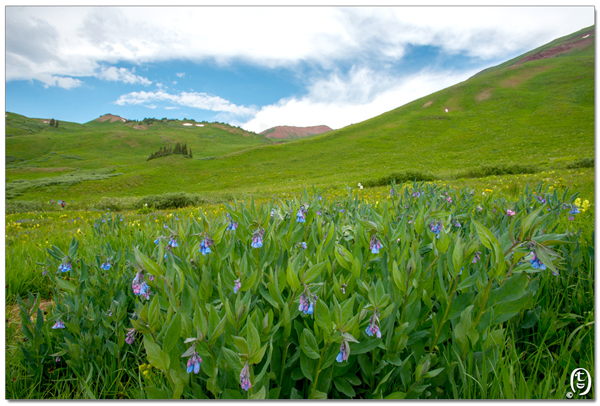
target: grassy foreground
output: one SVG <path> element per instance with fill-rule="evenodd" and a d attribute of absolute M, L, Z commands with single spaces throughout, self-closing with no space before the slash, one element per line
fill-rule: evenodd
<path fill-rule="evenodd" d="M 422 277 L 414 282 L 433 296 L 418 298 L 422 312 L 416 314 L 394 278 L 384 286 L 387 295 L 401 306 L 381 305 L 380 325 L 386 345 L 363 333 L 374 308 L 384 296 L 376 293 L 378 280 L 386 276 L 388 242 L 379 254 L 367 258 L 369 227 L 365 220 L 375 221 L 394 206 L 399 214 L 405 211 L 399 197 L 410 200 L 414 186 L 397 187 L 392 198 L 389 187 L 322 192 L 323 201 L 312 201 L 307 226 L 293 221 L 300 203 L 311 200 L 301 195 L 255 202 L 266 207 L 253 214 L 217 204 L 166 212 L 143 209 L 118 215 L 86 211 L 18 214 L 7 217 L 7 267 L 8 301 L 12 304 L 16 294 L 41 293 L 44 325 L 38 325 L 33 300 L 22 302 L 21 318 L 33 317 L 25 336 L 20 326 L 18 306 L 7 306 L 7 398 L 160 398 L 176 396 L 203 398 L 308 398 L 313 397 L 344 398 L 565 399 L 570 371 L 580 366 L 594 374 L 594 284 L 593 233 L 594 227 L 593 170 L 581 169 L 561 172 L 460 181 L 450 189 L 440 184 L 431 201 L 451 215 L 443 221 L 448 240 L 447 256 L 432 251 L 422 256 Z M 562 197 L 566 184 L 578 191 L 580 212 L 572 218 L 562 210 L 552 228 L 578 244 L 558 246 L 562 266 L 558 277 L 547 272 L 513 274 L 530 276 L 539 285 L 512 305 L 525 306 L 490 329 L 475 328 L 480 339 L 458 334 L 469 320 L 476 326 L 483 315 L 466 313 L 468 304 L 485 292 L 485 283 L 469 285 L 470 276 L 493 282 L 494 289 L 500 289 L 506 277 L 487 277 L 471 263 L 472 252 L 465 247 L 460 287 L 454 294 L 461 311 L 444 323 L 445 298 L 439 288 L 427 287 L 427 273 L 438 254 L 444 257 L 439 268 L 449 295 L 454 280 L 456 244 L 476 244 L 485 262 L 494 263 L 493 249 L 485 248 L 473 222 L 478 215 L 462 217 L 459 213 L 481 207 L 490 219 L 501 219 L 507 207 L 529 209 L 522 202 L 527 182 L 541 182 L 539 192 L 529 194 L 531 208 L 540 207 L 537 196 L 545 196 L 554 208 L 553 195 Z M 192 278 L 213 272 L 211 294 L 198 279 L 199 300 L 206 305 L 206 326 L 195 333 L 184 327 L 178 342 L 169 337 L 169 328 L 175 321 L 167 303 L 157 299 L 170 288 L 152 283 L 151 292 L 160 306 L 159 319 L 147 319 L 154 333 L 146 332 L 131 314 L 145 315 L 144 300 L 130 296 L 136 260 L 131 251 L 137 246 L 165 270 L 167 279 L 177 289 L 182 280 L 172 274 L 175 265 Z M 227 245 L 228 237 L 214 247 L 215 258 L 200 255 L 191 233 L 208 232 L 214 237 L 229 211 L 240 224 L 239 237 L 245 239 L 259 213 L 268 214 L 271 203 L 276 203 L 284 220 L 268 232 L 283 232 L 282 237 L 265 240 L 265 247 L 234 254 L 243 261 L 231 268 L 221 266 L 229 260 L 219 254 Z M 347 317 L 334 322 L 360 343 L 349 342 L 350 358 L 341 364 L 333 360 L 344 338 L 327 337 L 321 316 L 307 317 L 297 311 L 299 292 L 282 262 L 286 255 L 300 262 L 296 273 L 330 310 L 333 323 L 336 301 L 353 312 L 358 324 L 343 326 Z M 335 231 L 334 240 L 365 265 L 365 274 L 358 277 L 344 266 L 344 257 L 330 259 L 333 275 L 324 269 L 312 281 L 305 270 L 316 264 L 323 241 L 320 236 L 331 225 Z M 250 324 L 263 327 L 258 340 L 267 347 L 262 357 L 249 352 L 253 390 L 247 393 L 236 383 L 245 358 L 227 358 L 246 351 L 225 337 L 241 334 L 251 344 Z M 113 266 L 109 277 L 86 282 L 78 289 L 100 289 L 120 303 L 114 309 L 107 297 L 80 292 L 88 310 L 70 299 L 69 279 L 98 275 L 100 264 L 110 256 Z M 75 255 L 88 265 L 65 279 L 55 268 L 58 262 L 45 251 L 53 245 L 69 253 L 73 236 L 80 243 Z M 185 373 L 183 339 L 204 333 L 211 347 L 197 346 L 202 361 L 199 375 Z M 279 278 L 280 299 L 272 289 L 273 278 L 266 267 L 263 276 L 249 282 L 254 272 L 242 265 L 259 252 L 258 261 L 270 261 L 268 252 L 280 252 L 270 272 L 284 272 Z M 84 341 L 62 342 L 62 331 L 49 329 L 60 315 L 72 315 L 64 337 L 80 330 L 106 337 L 112 345 Z M 174 248 L 173 263 L 161 261 L 166 246 L 152 243 L 157 235 L 169 236 L 169 228 L 178 234 L 180 248 Z M 226 298 L 235 310 L 242 302 L 249 306 L 237 328 L 217 301 Z M 510 219 L 488 224 L 505 247 Z M 429 231 L 431 216 L 419 241 L 421 248 L 438 239 Z M 290 307 L 291 333 L 288 337 L 279 299 Z M 123 342 L 130 322 L 139 333 L 133 346 Z M 404 212 L 418 219 L 419 206 L 430 215 L 437 216 L 424 202 Z M 329 213 L 322 228 L 314 221 L 316 206 Z M 429 305 L 447 331 L 427 322 Z M 233 293 L 235 273 L 241 276 L 243 297 Z M 151 353 L 162 350 L 171 360 L 169 368 Z M 402 318 L 409 320 L 408 341 L 403 345 Z M 385 222 L 377 226 L 376 235 L 383 240 Z M 317 368 L 312 350 L 325 357 Z M 227 335 L 214 338 L 210 335 L 223 327 Z M 444 189 L 451 193 L 453 204 L 445 203 Z M 75 345 L 84 345 L 89 355 L 80 355 Z M 341 284 L 346 282 L 349 296 L 340 295 Z M 314 330 L 314 338 L 303 337 L 303 329 Z M 478 362 L 482 350 L 492 364 Z M 392 254 L 400 261 L 411 260 L 400 252 Z M 289 344 L 285 353 L 279 344 L 286 336 Z M 309 242 L 305 252 L 297 246 L 302 240 Z M 411 267 L 403 261 L 398 268 L 403 273 Z M 110 308 L 115 316 L 108 318 L 102 313 Z M 154 344 L 141 337 L 158 337 Z M 153 269 L 152 262 L 143 262 L 147 270 Z M 51 347 L 35 347 L 46 340 Z M 399 239 L 414 238 L 400 232 Z M 424 184 L 418 190 L 425 191 L 432 187 Z M 198 268 L 188 268 L 192 258 Z M 25 345 L 29 352 L 22 353 L 19 346 Z M 321 314 L 329 312 L 317 303 Z M 49 271 L 52 283 L 42 274 Z M 462 228 L 452 228 L 456 219 Z M 353 296 L 351 308 L 347 299 Z"/>

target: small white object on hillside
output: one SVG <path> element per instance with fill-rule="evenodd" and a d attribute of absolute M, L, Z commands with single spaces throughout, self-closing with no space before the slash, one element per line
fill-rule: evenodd
<path fill-rule="evenodd" d="M 447 113 L 450 111 L 446 108 L 445 111 Z"/>
<path fill-rule="evenodd" d="M 184 126 L 191 126 L 194 124 L 188 123 L 183 123 Z"/>
<path fill-rule="evenodd" d="M 581 38 L 586 38 L 590 36 L 590 34 L 585 35 L 587 36 L 585 36 Z"/>
<path fill-rule="evenodd" d="M 196 124 L 196 126 L 202 127 L 205 125 L 201 124 Z"/>

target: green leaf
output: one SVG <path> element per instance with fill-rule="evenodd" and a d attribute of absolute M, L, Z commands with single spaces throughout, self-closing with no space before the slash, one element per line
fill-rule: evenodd
<path fill-rule="evenodd" d="M 301 335 L 300 340 L 300 345 L 302 350 L 306 356 L 312 359 L 318 359 L 320 356 L 317 342 L 312 332 L 308 329 L 304 329 Z"/>
<path fill-rule="evenodd" d="M 265 399 L 266 397 L 266 390 L 264 386 L 255 394 L 249 396 L 250 399 Z"/>
<path fill-rule="evenodd" d="M 249 355 L 250 351 L 250 349 L 246 340 L 242 337 L 235 336 L 231 336 L 232 339 L 235 345 L 238 349 L 240 353 L 246 354 Z"/>
<path fill-rule="evenodd" d="M 317 302 L 315 312 L 315 322 L 325 331 L 329 334 L 331 327 L 331 320 L 329 312 L 329 308 L 326 305 L 323 300 L 319 299 Z"/>
<path fill-rule="evenodd" d="M 268 345 L 268 343 L 262 347 L 255 353 L 250 357 L 249 362 L 251 364 L 257 364 L 261 362 Z"/>
<path fill-rule="evenodd" d="M 76 292 L 77 288 L 73 282 L 58 277 L 54 280 L 56 280 L 57 287 L 61 290 L 66 290 L 72 293 Z"/>
<path fill-rule="evenodd" d="M 144 337 L 143 341 L 147 356 L 149 361 L 151 365 L 161 370 L 166 373 L 168 371 L 170 364 L 170 359 L 168 355 L 160 348 L 160 346 L 151 341 L 145 336 Z"/>
<path fill-rule="evenodd" d="M 247 329 L 247 337 L 249 348 L 249 354 L 252 355 L 256 353 L 259 349 L 261 344 L 261 340 L 258 331 L 250 318 L 248 318 Z"/>
<path fill-rule="evenodd" d="M 163 345 L 164 349 L 167 353 L 171 351 L 176 345 L 179 339 L 181 330 L 181 321 L 179 315 L 175 314 L 172 321 L 167 330 L 165 336 L 163 340 Z"/>
<path fill-rule="evenodd" d="M 289 284 L 293 291 L 297 290 L 300 286 L 300 282 L 296 273 L 290 261 L 287 268 L 286 275 L 286 279 L 288 284 Z"/>
<path fill-rule="evenodd" d="M 495 266 L 496 267 L 492 267 L 495 272 L 489 276 L 495 277 L 503 273 L 506 268 L 506 264 L 504 260 L 504 256 L 501 244 L 491 231 L 480 223 L 475 220 L 472 220 L 473 225 L 474 224 L 479 237 L 483 245 L 492 250 L 494 258 Z"/>
<path fill-rule="evenodd" d="M 290 336 L 291 332 L 291 317 L 288 305 L 286 303 L 283 307 L 282 322 L 284 327 L 283 336 L 284 338 L 288 338 Z"/>
<path fill-rule="evenodd" d="M 460 238 L 458 238 L 455 242 L 455 244 L 452 258 L 455 274 L 457 275 L 461 272 L 461 268 L 463 265 L 463 252 L 464 246 L 463 248 L 462 242 Z"/>
<path fill-rule="evenodd" d="M 333 379 L 334 384 L 337 390 L 342 393 L 351 398 L 355 396 L 356 394 L 352 386 L 348 381 L 340 377 L 338 377 Z"/>
<path fill-rule="evenodd" d="M 137 262 L 143 264 L 144 268 L 151 274 L 155 276 L 159 276 L 164 274 L 164 273 L 158 264 L 157 264 L 149 258 L 136 247 L 134 247 L 134 254 Z"/>
<path fill-rule="evenodd" d="M 436 376 L 440 373 L 446 368 L 442 367 L 428 372 L 424 375 L 424 378 L 432 378 Z"/>
<path fill-rule="evenodd" d="M 320 399 L 322 400 L 327 399 L 327 394 L 318 390 L 314 390 L 313 394 L 309 397 L 312 399 Z"/>
<path fill-rule="evenodd" d="M 182 357 L 189 357 L 194 354 L 194 353 L 196 349 L 196 345 L 195 343 L 185 351 L 181 356 Z"/>
<path fill-rule="evenodd" d="M 71 258 L 75 258 L 76 256 L 77 251 L 78 247 L 78 241 L 73 237 L 72 241 L 69 248 L 68 256 Z"/>
<path fill-rule="evenodd" d="M 212 333 L 209 340 L 209 344 L 212 346 L 214 344 L 224 331 L 225 329 L 227 318 L 225 314 L 223 317 Z"/>
<path fill-rule="evenodd" d="M 317 278 L 321 273 L 325 267 L 325 263 L 324 261 L 322 262 L 317 264 L 308 269 L 305 273 L 304 279 L 304 283 L 307 284 L 311 282 Z"/>
<path fill-rule="evenodd" d="M 334 251 L 335 256 L 338 263 L 344 268 L 349 271 L 353 270 L 352 269 L 352 264 L 354 259 L 351 253 L 346 249 L 340 245 L 336 244 Z"/>
<path fill-rule="evenodd" d="M 233 351 L 225 347 L 221 347 L 221 352 L 225 365 L 229 369 L 233 369 L 233 372 L 238 376 L 243 368 L 243 366 L 238 355 Z"/>
<path fill-rule="evenodd" d="M 523 241 L 524 237 L 527 235 L 535 221 L 539 215 L 543 208 L 544 207 L 540 207 L 532 212 L 522 221 L 521 226 L 520 237 L 520 241 Z"/>
<path fill-rule="evenodd" d="M 461 314 L 461 319 L 454 329 L 454 333 L 457 340 L 460 344 L 463 350 L 463 353 L 468 350 L 469 346 L 469 340 L 473 346 L 474 346 L 478 340 L 480 334 L 476 332 L 472 321 L 471 314 L 474 306 L 470 304 Z"/>
<path fill-rule="evenodd" d="M 382 344 L 382 339 L 378 338 L 370 338 L 356 344 L 352 343 L 350 344 L 351 354 L 356 355 L 366 353 L 371 351 L 377 347 L 381 342 Z"/>
<path fill-rule="evenodd" d="M 406 394 L 404 392 L 396 391 L 398 392 L 394 392 L 383 398 L 386 399 L 404 399 Z"/>

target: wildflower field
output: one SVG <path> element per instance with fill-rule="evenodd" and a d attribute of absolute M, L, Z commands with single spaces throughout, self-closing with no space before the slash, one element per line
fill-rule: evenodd
<path fill-rule="evenodd" d="M 6 398 L 46 398 L 359 399 L 564 399 L 570 388 L 569 377 L 574 368 L 586 368 L 594 379 L 594 172 L 590 168 L 540 174 L 442 182 L 418 182 L 368 189 L 359 187 L 301 191 L 291 194 L 160 211 L 149 206 L 135 211 L 109 212 L 67 210 L 11 214 L 6 217 L 7 305 Z"/>

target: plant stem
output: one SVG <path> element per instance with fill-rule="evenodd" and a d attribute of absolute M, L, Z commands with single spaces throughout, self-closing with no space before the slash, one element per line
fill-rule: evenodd
<path fill-rule="evenodd" d="M 457 276 L 459 275 L 455 276 L 453 288 L 447 302 L 447 307 L 445 311 L 434 340 L 433 341 L 431 345 L 430 351 L 430 355 L 432 353 L 441 332 L 443 326 L 446 320 L 454 294 L 456 290 L 458 283 L 458 282 L 459 277 Z"/>
<path fill-rule="evenodd" d="M 485 309 L 485 305 L 487 301 L 489 292 L 494 278 L 489 278 L 488 283 L 486 287 L 481 305 L 475 321 L 474 326 L 476 327 L 480 320 L 482 316 Z"/>
<path fill-rule="evenodd" d="M 512 272 L 513 268 L 515 264 L 513 264 L 515 263 L 511 264 L 511 266 L 509 270 L 505 276 L 501 284 L 501 286 L 505 283 L 507 279 L 510 275 Z"/>
<path fill-rule="evenodd" d="M 318 378 L 321 371 L 322 360 L 324 355 L 324 353 L 327 347 L 327 344 L 325 344 L 322 350 L 319 358 L 319 362 L 316 373 L 315 378 L 313 382 L 313 386 L 311 390 L 310 397 L 311 398 L 313 398 L 314 393 L 316 389 L 318 382 Z"/>
<path fill-rule="evenodd" d="M 281 388 L 283 381 L 283 376 L 285 365 L 285 359 L 287 355 L 288 346 L 287 339 L 287 337 L 284 341 L 284 351 L 281 360 L 281 369 L 280 374 L 279 385 Z"/>

